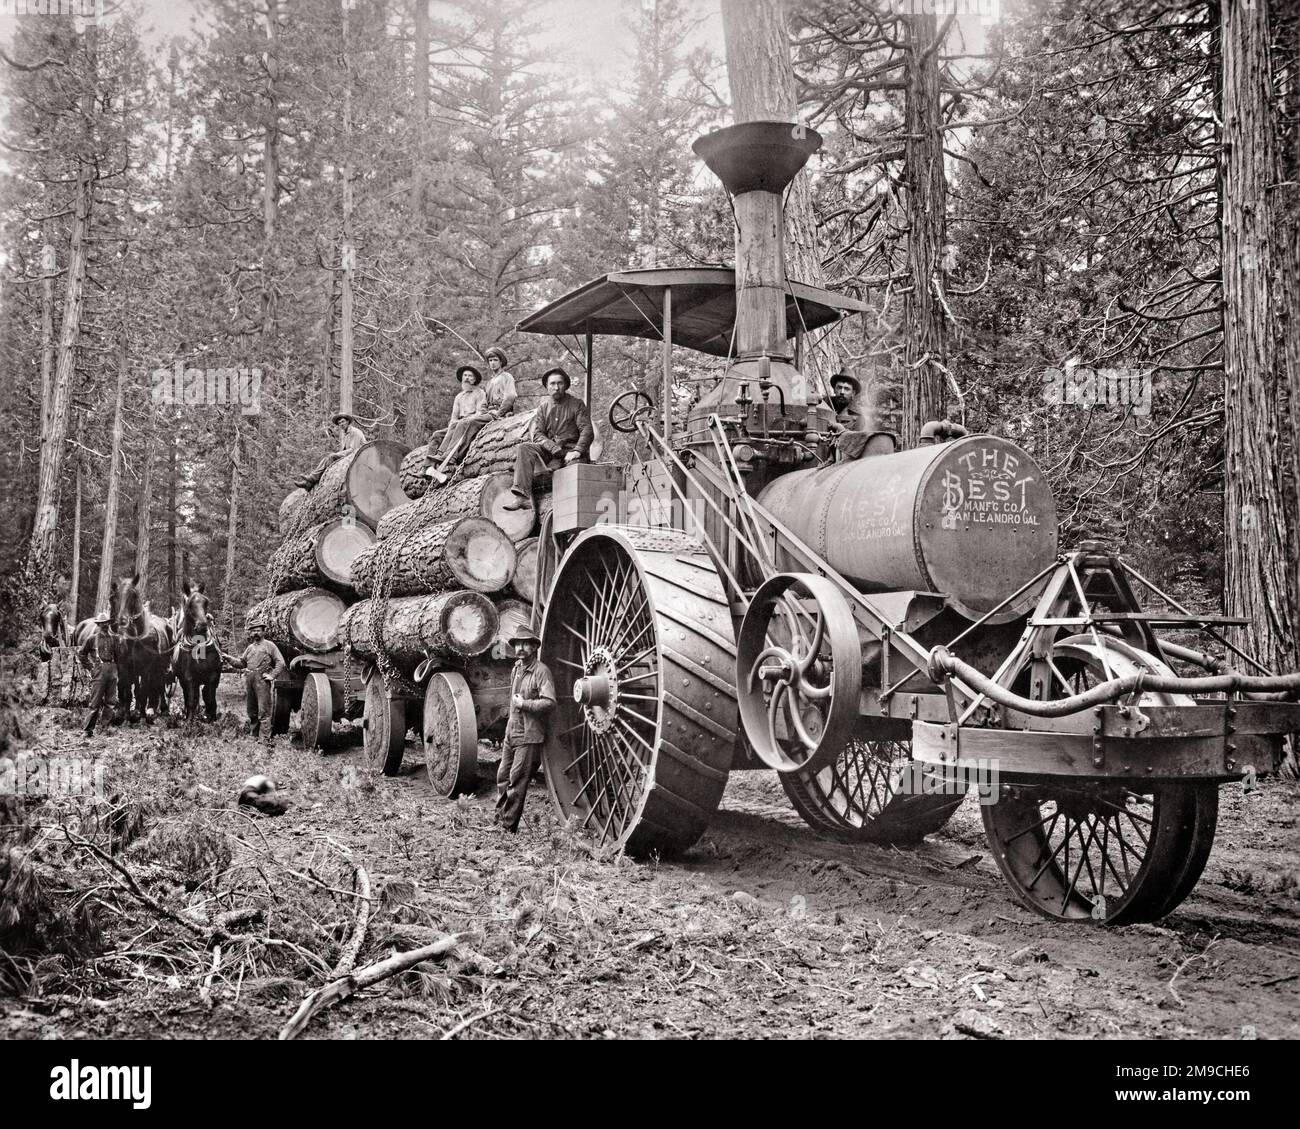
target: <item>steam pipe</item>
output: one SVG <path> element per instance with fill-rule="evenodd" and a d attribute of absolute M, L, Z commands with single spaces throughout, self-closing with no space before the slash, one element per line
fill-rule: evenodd
<path fill-rule="evenodd" d="M 1144 672 L 1104 682 L 1083 693 L 1060 699 L 1042 700 L 1025 698 L 1001 686 L 973 667 L 954 656 L 944 647 L 938 646 L 929 653 L 928 674 L 934 682 L 940 683 L 945 676 L 954 676 L 978 693 L 1007 708 L 1038 717 L 1062 717 L 1117 700 L 1122 697 L 1144 691 L 1191 694 L 1220 692 L 1279 693 L 1289 700 L 1300 694 L 1300 672 L 1275 676 L 1251 676 L 1233 673 L 1201 677 L 1168 676 Z"/>
<path fill-rule="evenodd" d="M 947 441 L 965 436 L 969 433 L 964 425 L 947 420 L 932 420 L 923 425 L 918 436 L 918 444 L 931 444 L 942 441 Z"/>

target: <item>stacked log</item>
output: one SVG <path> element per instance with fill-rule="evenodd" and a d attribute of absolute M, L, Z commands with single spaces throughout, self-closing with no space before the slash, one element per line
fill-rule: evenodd
<path fill-rule="evenodd" d="M 489 599 L 478 593 L 463 590 L 386 600 L 378 607 L 374 601 L 364 600 L 347 609 L 339 626 L 340 639 L 344 646 L 364 659 L 376 661 L 381 651 L 398 666 L 410 668 L 428 656 L 464 659 L 480 656 L 494 644 L 499 630 L 498 612 Z"/>
<path fill-rule="evenodd" d="M 349 453 L 327 467 L 317 485 L 294 506 L 292 513 L 293 529 L 299 531 L 336 518 L 347 517 L 363 522 L 373 529 L 388 510 L 409 500 L 401 487 L 399 467 L 408 450 L 403 445 L 387 440 L 375 440 Z"/>
<path fill-rule="evenodd" d="M 394 508 L 380 521 L 377 532 L 381 539 L 410 524 L 428 525 L 468 516 L 481 516 L 495 523 L 514 543 L 532 535 L 537 519 L 536 510 L 531 500 L 521 509 L 506 509 L 506 504 L 515 498 L 511 491 L 512 475 L 496 474 L 463 479 L 443 487 L 434 488 L 417 500 Z"/>
<path fill-rule="evenodd" d="M 499 621 L 497 634 L 491 649 L 491 658 L 501 661 L 512 661 L 515 656 L 510 640 L 519 627 L 531 626 L 532 616 L 532 602 L 507 596 L 494 599 Z"/>
<path fill-rule="evenodd" d="M 295 653 L 332 651 L 339 646 L 339 623 L 346 607 L 342 598 L 334 592 L 318 587 L 310 587 L 270 596 L 254 605 L 246 614 L 246 624 L 259 618 L 266 622 L 266 636 L 283 650 Z"/>
<path fill-rule="evenodd" d="M 536 581 L 539 541 L 538 537 L 532 537 L 516 545 L 516 566 L 510 587 L 514 594 L 531 605 L 533 601 Z"/>
<path fill-rule="evenodd" d="M 345 518 L 340 518 L 310 527 L 307 531 L 285 541 L 272 557 L 269 568 L 275 593 L 280 594 L 307 587 L 331 587 L 349 594 L 352 587 L 352 566 L 356 556 L 375 541 L 375 533 L 365 523 Z"/>
<path fill-rule="evenodd" d="M 516 564 L 516 550 L 506 533 L 490 520 L 476 515 L 451 519 L 432 525 L 414 524 L 399 535 L 383 538 L 361 552 L 352 563 L 352 586 L 364 597 L 379 591 L 388 596 L 411 596 L 458 589 L 487 593 L 498 592 L 512 582 Z"/>
<path fill-rule="evenodd" d="M 462 463 L 462 474 L 472 477 L 490 474 L 513 473 L 516 450 L 525 439 L 536 411 L 530 411 L 520 414 L 515 414 L 485 425 L 475 438 Z"/>
<path fill-rule="evenodd" d="M 399 477 L 403 490 L 410 499 L 418 499 L 425 494 L 430 480 L 424 475 L 428 445 L 423 444 L 412 449 L 403 459 L 399 467 Z"/>

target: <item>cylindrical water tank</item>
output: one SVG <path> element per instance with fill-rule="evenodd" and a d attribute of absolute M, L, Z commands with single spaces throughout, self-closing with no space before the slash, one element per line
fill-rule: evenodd
<path fill-rule="evenodd" d="M 782 475 L 764 489 L 758 499 L 810 548 L 864 592 L 919 590 L 940 593 L 960 613 L 974 619 L 998 605 L 1054 560 L 1058 551 L 1058 524 L 1053 495 L 1042 471 L 1022 449 L 1005 439 L 976 434 L 953 442 Z M 1027 611 L 1038 595 L 1037 584 L 996 617 L 1002 619 Z M 799 572 L 797 561 L 777 560 L 780 568 Z"/>

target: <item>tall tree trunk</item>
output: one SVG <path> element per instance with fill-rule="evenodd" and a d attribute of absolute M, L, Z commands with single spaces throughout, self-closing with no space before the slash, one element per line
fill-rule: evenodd
<path fill-rule="evenodd" d="M 175 599 L 180 590 L 178 571 L 178 522 L 177 448 L 179 441 L 177 429 L 173 426 L 168 445 L 167 523 L 167 573 L 169 597 Z"/>
<path fill-rule="evenodd" d="M 127 376 L 127 347 L 124 330 L 118 344 L 118 366 L 110 463 L 105 499 L 103 542 L 95 607 L 96 614 L 107 608 L 114 571 L 114 559 L 118 520 L 124 425 L 123 420 L 124 395 Z"/>
<path fill-rule="evenodd" d="M 155 426 L 152 403 L 146 401 L 143 439 L 141 455 L 141 469 L 137 512 L 135 568 L 142 578 L 142 584 L 147 584 L 151 543 L 151 505 L 153 480 L 154 430 Z M 174 597 L 174 592 L 168 592 L 169 599 Z"/>
<path fill-rule="evenodd" d="M 342 283 L 339 412 L 351 413 L 353 409 L 353 276 L 355 262 L 355 250 L 352 240 L 353 191 L 352 186 L 352 90 L 351 60 L 348 41 L 349 31 L 348 4 L 342 6 L 342 45 L 344 68 L 343 114 L 343 142 L 345 149 L 342 164 L 342 229 L 341 252 Z"/>
<path fill-rule="evenodd" d="M 1274 271 L 1271 193 L 1280 179 L 1278 128 L 1270 74 L 1268 5 L 1247 0 L 1224 0 L 1221 10 L 1222 114 L 1224 132 L 1220 172 L 1221 184 L 1225 415 L 1225 601 L 1227 613 L 1250 621 L 1237 641 L 1274 669 L 1295 669 L 1298 628 L 1293 554 L 1299 521 L 1288 510 L 1280 434 L 1284 425 L 1279 396 L 1282 360 L 1276 335 L 1279 313 Z"/>
<path fill-rule="evenodd" d="M 424 163 L 427 158 L 429 99 L 429 53 L 430 45 L 429 0 L 413 0 L 414 15 L 413 96 L 414 143 L 412 156 L 411 211 L 417 222 L 422 215 L 425 189 L 424 176 Z"/>
<path fill-rule="evenodd" d="M 50 398 L 49 420 L 41 450 L 35 518 L 26 563 L 27 575 L 44 588 L 50 576 L 58 524 L 59 496 L 82 316 L 87 262 L 87 243 L 94 196 L 95 169 L 88 154 L 78 152 L 64 301 L 55 369 Z M 81 108 L 89 129 L 94 110 L 95 27 L 86 30 L 85 42 L 90 68 Z"/>
<path fill-rule="evenodd" d="M 40 433 L 43 441 L 47 438 L 51 414 L 51 383 L 54 364 L 53 307 L 53 280 L 57 266 L 57 255 L 53 245 L 47 242 L 42 247 L 41 265 L 42 276 L 41 368 L 41 400 Z"/>
<path fill-rule="evenodd" d="M 736 123 L 758 120 L 797 121 L 798 107 L 784 0 L 722 0 L 721 7 L 733 117 Z M 824 286 L 824 274 L 817 242 L 816 222 L 806 170 L 796 176 L 785 201 L 786 259 L 789 278 L 815 286 Z M 809 353 L 805 362 L 805 374 L 824 383 L 838 367 L 838 350 L 832 337 L 826 337 Z"/>
<path fill-rule="evenodd" d="M 944 416 L 947 352 L 944 313 L 939 298 L 943 284 L 942 266 L 945 231 L 946 191 L 939 83 L 937 17 L 919 14 L 907 19 L 910 35 L 907 67 L 905 168 L 909 266 L 912 286 L 904 302 L 905 370 L 903 377 L 903 439 L 908 446 L 914 444 L 923 423 Z"/>
<path fill-rule="evenodd" d="M 278 215 L 278 140 L 278 93 L 275 85 L 278 72 L 277 36 L 278 26 L 278 0 L 267 0 L 267 46 L 264 54 L 266 113 L 263 135 L 263 185 L 262 194 L 263 232 L 261 274 L 261 334 L 264 341 L 273 333 L 276 317 L 274 286 L 270 272 Z"/>
<path fill-rule="evenodd" d="M 83 469 L 84 461 L 79 448 L 75 455 L 74 512 L 73 518 L 71 572 L 68 616 L 69 632 L 77 624 L 81 574 L 81 549 L 83 486 Z M 81 437 L 82 428 L 79 420 L 78 429 L 78 441 Z"/>
<path fill-rule="evenodd" d="M 225 613 L 224 620 L 228 630 L 232 630 L 236 622 L 236 609 L 233 598 L 234 574 L 235 569 L 238 525 L 238 500 L 240 457 L 240 430 L 237 422 L 231 450 L 231 463 L 224 581 L 222 591 L 222 605 Z"/>

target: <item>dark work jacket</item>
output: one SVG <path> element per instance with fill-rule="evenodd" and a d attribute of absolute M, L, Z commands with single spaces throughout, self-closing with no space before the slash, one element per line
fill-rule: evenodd
<path fill-rule="evenodd" d="M 536 657 L 526 667 L 522 659 L 517 660 L 512 671 L 511 685 L 512 703 L 505 736 L 519 743 L 540 743 L 545 740 L 546 714 L 556 705 L 556 692 L 552 675 L 540 658 Z M 513 704 L 515 694 L 523 699 L 523 706 L 517 709 Z"/>
<path fill-rule="evenodd" d="M 532 433 L 536 441 L 553 456 L 561 456 L 570 451 L 577 451 L 585 460 L 594 437 L 594 432 L 588 407 L 583 401 L 566 392 L 564 397 L 557 403 L 548 395 L 537 410 L 532 423 Z"/>
<path fill-rule="evenodd" d="M 95 634 L 85 641 L 82 645 L 79 652 L 84 661 L 92 661 L 96 668 L 105 663 L 116 663 L 119 658 L 121 641 L 115 636 L 103 630 L 97 630 Z"/>

